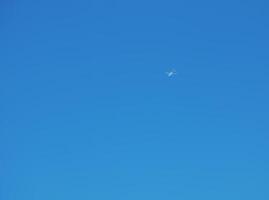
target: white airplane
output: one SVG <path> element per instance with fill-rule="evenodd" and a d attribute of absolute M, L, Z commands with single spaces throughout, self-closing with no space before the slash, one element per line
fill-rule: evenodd
<path fill-rule="evenodd" d="M 171 71 L 166 72 L 166 73 L 168 77 L 172 77 L 172 76 L 176 75 L 176 70 L 174 69 L 169 70 Z"/>

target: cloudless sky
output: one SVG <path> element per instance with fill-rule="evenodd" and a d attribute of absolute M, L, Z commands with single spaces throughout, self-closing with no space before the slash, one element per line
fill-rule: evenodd
<path fill-rule="evenodd" d="M 0 4 L 0 200 L 7 200 L 147 200 L 228 200 L 269 200 L 269 127 L 268 123 L 269 115 L 269 38 L 269 2 L 265 0 L 228 0 L 224 1 L 174 0 L 163 1 L 143 0 L 130 1 L 118 0 L 48 0 L 44 1 L 30 0 L 2 0 Z M 177 75 L 169 79 L 164 73 L 171 68 L 177 69 Z"/>

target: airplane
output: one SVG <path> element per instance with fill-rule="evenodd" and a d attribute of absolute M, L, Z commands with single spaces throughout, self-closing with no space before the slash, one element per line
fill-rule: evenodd
<path fill-rule="evenodd" d="M 171 71 L 166 72 L 166 73 L 168 77 L 172 77 L 172 76 L 176 75 L 176 70 L 174 69 L 169 70 Z"/>

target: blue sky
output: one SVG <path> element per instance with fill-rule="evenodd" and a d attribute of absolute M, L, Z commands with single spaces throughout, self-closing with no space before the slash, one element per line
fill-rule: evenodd
<path fill-rule="evenodd" d="M 203 199 L 210 200 L 269 199 L 268 119 L 269 53 L 268 0 L 249 1 L 230 0 L 224 1 L 203 0 L 163 1 L 83 0 L 11 1 L 5 0 L 0 2 L 0 55 L 0 83 L 1 87 L 0 114 L 0 198 L 4 200 L 34 200 L 85 199 L 104 200 L 110 199 L 125 200 L 146 200 L 151 199 L 192 200 Z M 171 68 L 177 69 L 177 76 L 169 79 L 164 73 Z"/>

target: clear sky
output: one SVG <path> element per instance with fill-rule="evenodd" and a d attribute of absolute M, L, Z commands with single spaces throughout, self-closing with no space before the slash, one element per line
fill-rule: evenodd
<path fill-rule="evenodd" d="M 206 0 L 170 0 L 164 1 L 142 0 L 131 1 L 117 0 L 48 0 L 44 1 L 30 0 L 1 0 L 0 8 L 0 200 L 147 200 L 151 199 L 158 200 L 269 200 L 269 127 L 268 123 L 269 115 L 269 38 L 269 2 L 265 0 L 228 0 L 224 1 Z M 169 79 L 164 73 L 171 68 L 177 69 L 177 75 Z"/>

